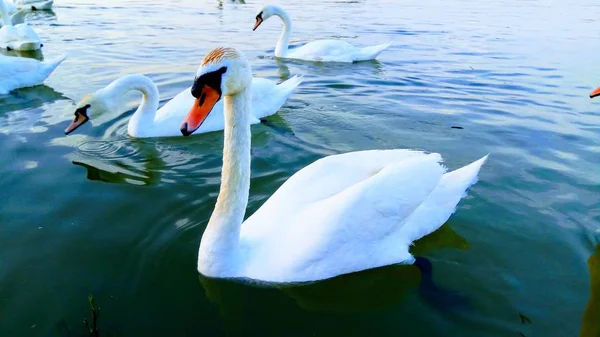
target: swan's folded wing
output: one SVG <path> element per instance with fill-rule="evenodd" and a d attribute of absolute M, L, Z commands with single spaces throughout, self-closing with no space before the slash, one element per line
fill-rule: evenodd
<path fill-rule="evenodd" d="M 247 219 L 242 228 L 242 235 L 248 235 L 252 237 L 261 237 L 278 229 L 289 225 L 289 221 L 281 221 L 277 218 L 290 219 L 310 205 L 316 204 L 341 193 L 355 185 L 364 181 L 379 173 L 385 167 L 416 158 L 430 156 L 422 152 L 407 150 L 372 150 L 346 153 L 322 158 L 303 168 L 291 177 L 267 200 L 263 206 Z"/>
<path fill-rule="evenodd" d="M 408 248 L 410 242 L 400 240 L 384 246 L 387 237 L 398 231 L 404 220 L 412 214 L 428 197 L 441 180 L 445 170 L 439 163 L 442 158 L 437 154 L 421 155 L 394 162 L 388 158 L 380 158 L 384 167 L 374 170 L 367 169 L 375 163 L 365 161 L 353 166 L 354 170 L 367 175 L 360 179 L 343 174 L 345 168 L 340 168 L 339 175 L 345 176 L 346 188 L 340 189 L 340 185 L 334 187 L 330 181 L 342 179 L 329 176 L 327 181 L 305 182 L 321 200 L 300 199 L 290 196 L 291 208 L 281 199 L 277 205 L 264 208 L 265 216 L 260 215 L 263 208 L 257 212 L 259 221 L 249 218 L 250 223 L 242 226 L 244 240 L 253 247 L 258 265 L 252 265 L 250 269 L 264 273 L 272 273 L 271 278 L 286 281 L 296 281 L 326 278 L 332 276 L 394 263 L 412 261 Z M 378 157 L 358 155 L 356 159 L 373 159 Z M 271 228 L 262 232 L 267 226 L 261 227 L 266 222 L 273 224 Z M 282 256 L 275 252 L 286 252 Z M 294 279 L 286 280 L 292 274 Z"/>

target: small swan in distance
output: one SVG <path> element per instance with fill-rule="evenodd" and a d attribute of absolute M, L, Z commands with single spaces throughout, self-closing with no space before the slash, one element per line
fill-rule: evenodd
<path fill-rule="evenodd" d="M 4 25 L 0 29 L 0 47 L 8 50 L 27 51 L 39 50 L 42 46 L 41 40 L 35 31 L 27 23 L 23 23 L 15 25 L 12 24 L 5 0 L 0 0 L 0 14 L 1 12 Z"/>
<path fill-rule="evenodd" d="M 51 9 L 53 4 L 53 0 L 44 1 L 34 0 L 13 0 L 13 5 L 20 9 L 31 10 L 47 10 Z"/>
<path fill-rule="evenodd" d="M 358 151 L 324 157 L 303 168 L 290 177 L 257 211 L 244 221 L 249 195 L 251 171 L 252 71 L 249 63 L 242 53 L 232 48 L 216 48 L 205 56 L 192 87 L 192 94 L 195 99 L 181 125 L 181 133 L 187 137 L 200 127 L 218 101 L 224 100 L 224 116 L 217 110 L 218 117 L 225 119 L 223 160 L 220 190 L 215 207 L 201 240 L 198 258 L 198 271 L 205 276 L 219 278 L 243 278 L 275 283 L 305 282 L 326 279 L 339 275 L 394 264 L 413 264 L 415 259 L 409 251 L 411 244 L 416 240 L 435 231 L 447 221 L 470 186 L 476 183 L 479 171 L 487 156 L 452 172 L 446 172 L 439 154 L 401 149 Z"/>
<path fill-rule="evenodd" d="M 0 55 L 0 67 L 1 71 L 0 82 L 0 94 L 5 94 L 15 89 L 40 85 L 56 68 L 66 58 L 66 54 L 52 60 L 41 62 L 30 58 L 12 57 Z"/>
<path fill-rule="evenodd" d="M 348 63 L 375 59 L 381 52 L 391 46 L 391 42 L 379 45 L 360 48 L 354 46 L 344 41 L 336 40 L 317 40 L 309 42 L 302 46 L 292 50 L 288 50 L 292 26 L 290 17 L 284 9 L 275 5 L 266 5 L 258 10 L 255 24 L 253 30 L 255 30 L 265 21 L 273 15 L 280 17 L 284 26 L 283 30 L 275 49 L 275 56 L 281 58 L 300 59 L 300 60 L 324 62 L 348 62 Z"/>
<path fill-rule="evenodd" d="M 95 116 L 108 111 L 119 111 L 121 99 L 129 91 L 138 91 L 142 93 L 142 101 L 128 123 L 128 134 L 134 138 L 182 136 L 179 130 L 180 123 L 187 113 L 194 100 L 192 93 L 192 88 L 185 89 L 159 109 L 159 90 L 155 83 L 148 77 L 137 74 L 123 76 L 105 87 L 87 96 L 77 105 L 73 122 L 66 129 L 64 134 L 69 134 Z M 301 76 L 295 76 L 279 84 L 267 79 L 259 78 L 253 78 L 254 89 L 252 93 L 252 124 L 259 123 L 261 118 L 275 114 L 285 102 L 302 80 Z M 203 133 L 222 130 L 224 126 L 223 115 L 223 103 L 215 107 L 215 115 L 208 119 L 196 133 Z"/>

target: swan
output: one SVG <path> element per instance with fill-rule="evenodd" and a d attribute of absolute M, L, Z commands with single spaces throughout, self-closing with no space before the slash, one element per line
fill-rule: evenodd
<path fill-rule="evenodd" d="M 292 50 L 288 50 L 292 26 L 290 17 L 284 9 L 275 5 L 266 5 L 257 11 L 258 12 L 253 30 L 255 30 L 266 20 L 274 15 L 279 16 L 283 22 L 284 26 L 283 31 L 275 48 L 275 56 L 280 58 L 301 59 L 299 60 L 326 62 L 348 62 L 348 63 L 375 59 L 381 52 L 389 47 L 392 43 L 384 44 L 362 48 L 356 47 L 344 41 L 336 40 L 319 40 L 313 41 Z"/>
<path fill-rule="evenodd" d="M 105 87 L 85 97 L 77 105 L 73 122 L 66 128 L 65 134 L 69 134 L 89 120 L 93 116 L 108 111 L 119 111 L 121 97 L 129 91 L 136 90 L 142 93 L 142 101 L 128 123 L 128 134 L 133 137 L 160 137 L 181 136 L 179 129 L 180 122 L 189 110 L 189 106 L 195 101 L 190 88 L 184 90 L 159 109 L 159 91 L 155 83 L 148 77 L 137 74 L 123 76 Z M 277 85 L 271 80 L 260 78 L 253 78 L 253 110 L 251 124 L 259 123 L 260 119 L 276 113 L 303 79 L 299 76 L 295 76 Z M 224 124 L 222 112 L 223 108 L 221 104 L 214 109 L 222 113 L 214 113 L 196 133 L 205 133 L 214 131 L 223 130 Z"/>
<path fill-rule="evenodd" d="M 10 3 L 6 2 L 5 4 L 6 8 L 5 10 L 9 17 L 10 23 L 10 25 L 15 25 L 23 23 L 26 15 L 26 11 L 22 10 L 19 10 Z M 1 28 L 4 24 L 4 20 L 3 18 L 1 22 L 0 20 L 0 26 Z M 0 12 L 0 17 L 4 18 L 4 12 Z"/>
<path fill-rule="evenodd" d="M 17 8 L 21 9 L 36 10 L 47 10 L 51 9 L 53 4 L 53 0 L 42 1 L 36 0 L 13 0 L 13 3 Z"/>
<path fill-rule="evenodd" d="M 4 0 L 0 0 L 0 14 L 1 12 L 4 25 L 0 29 L 0 48 L 11 50 L 26 51 L 38 50 L 43 46 L 40 39 L 36 32 L 27 23 L 23 23 L 15 25 L 12 24 L 10 14 L 9 16 L 6 3 Z"/>
<path fill-rule="evenodd" d="M 209 52 L 202 61 L 192 88 L 195 99 L 188 114 L 181 123 L 181 133 L 185 136 L 192 134 L 208 117 L 213 106 L 223 97 L 225 120 L 223 162 L 220 191 L 214 209 L 200 243 L 198 259 L 198 271 L 205 276 L 219 278 L 242 278 L 273 283 L 306 282 L 326 279 L 339 275 L 392 264 L 412 264 L 416 260 L 408 250 L 412 242 L 438 229 L 450 217 L 468 187 L 476 182 L 479 170 L 488 156 L 447 174 L 441 163 L 441 155 L 408 150 L 376 150 L 352 152 L 324 157 L 305 167 L 288 179 L 258 210 L 242 223 L 249 196 L 251 165 L 251 94 L 252 79 L 251 67 L 242 53 L 232 48 L 218 48 Z"/>
<path fill-rule="evenodd" d="M 0 94 L 6 94 L 15 89 L 34 86 L 42 84 L 45 79 L 66 59 L 67 55 L 65 54 L 52 60 L 42 62 L 28 58 L 12 57 L 0 55 L 0 68 L 2 72 L 2 76 L 0 76 Z"/>
<path fill-rule="evenodd" d="M 596 89 L 590 93 L 590 98 L 594 98 L 600 96 L 600 87 Z"/>

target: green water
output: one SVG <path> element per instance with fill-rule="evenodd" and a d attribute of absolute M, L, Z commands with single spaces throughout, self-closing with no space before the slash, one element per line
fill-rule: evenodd
<path fill-rule="evenodd" d="M 558 1 L 473 1 L 403 0 L 284 2 L 294 21 L 293 46 L 318 38 L 340 38 L 358 45 L 395 42 L 377 61 L 348 65 L 273 60 L 272 53 L 282 25 L 273 18 L 252 33 L 257 3 L 182 0 L 169 2 L 57 0 L 53 12 L 35 12 L 26 17 L 44 39 L 43 57 L 51 58 L 68 50 L 69 57 L 43 86 L 19 90 L 0 98 L 0 336 L 84 336 L 83 318 L 91 316 L 86 296 L 93 294 L 100 309 L 100 336 L 534 336 L 600 336 L 600 101 L 591 101 L 586 95 L 600 84 L 600 3 L 594 0 Z M 200 278 L 196 270 L 197 248 L 218 193 L 223 134 L 215 133 L 185 138 L 139 140 L 127 137 L 127 122 L 139 97 L 131 95 L 131 109 L 123 114 L 108 114 L 67 137 L 63 134 L 78 100 L 124 74 L 141 73 L 151 77 L 159 86 L 162 104 L 190 85 L 199 62 L 209 49 L 228 44 L 241 49 L 251 61 L 255 75 L 278 81 L 303 73 L 306 80 L 278 113 L 252 128 L 252 180 L 248 215 L 259 207 L 288 177 L 312 161 L 329 154 L 376 148 L 411 148 L 441 153 L 451 170 L 492 153 L 475 184 L 444 228 L 414 245 L 412 252 L 433 261 L 433 281 L 456 300 L 449 304 L 421 292 L 421 273 L 415 266 L 395 266 L 349 275 L 308 286 L 276 289 Z"/>

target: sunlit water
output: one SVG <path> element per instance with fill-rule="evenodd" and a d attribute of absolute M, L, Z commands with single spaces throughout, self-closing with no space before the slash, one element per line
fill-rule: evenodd
<path fill-rule="evenodd" d="M 19 90 L 0 98 L 0 336 L 82 336 L 86 330 L 81 320 L 91 316 L 86 297 L 92 293 L 101 309 L 99 324 L 101 336 L 209 336 L 213 335 L 296 336 L 600 336 L 600 312 L 600 103 L 589 100 L 588 92 L 600 84 L 600 2 L 595 0 L 557 1 L 467 1 L 455 0 L 291 1 L 284 4 L 294 20 L 293 45 L 317 38 L 340 38 L 358 45 L 395 42 L 377 61 L 354 64 L 320 64 L 276 60 L 271 56 L 282 24 L 273 18 L 252 33 L 257 3 L 242 4 L 225 1 L 57 1 L 53 12 L 30 13 L 27 18 L 44 40 L 43 58 L 52 58 L 68 50 L 69 57 L 43 86 Z M 185 138 L 140 140 L 127 137 L 127 122 L 133 110 L 106 115 L 67 137 L 62 133 L 72 117 L 74 102 L 123 74 L 140 73 L 151 77 L 159 86 L 162 104 L 188 86 L 205 51 L 224 44 L 242 49 L 252 63 L 254 75 L 280 81 L 302 73 L 306 79 L 277 115 L 254 127 L 250 215 L 293 173 L 318 158 L 334 153 L 377 148 L 411 148 L 441 153 L 451 170 L 491 153 L 475 185 L 445 227 L 414 245 L 412 252 L 433 261 L 433 279 L 445 296 L 423 292 L 420 270 L 413 266 L 395 266 L 359 273 L 308 286 L 277 289 L 200 278 L 196 270 L 197 247 L 218 193 L 222 145 L 221 132 Z M 131 109 L 140 98 L 132 94 Z"/>

